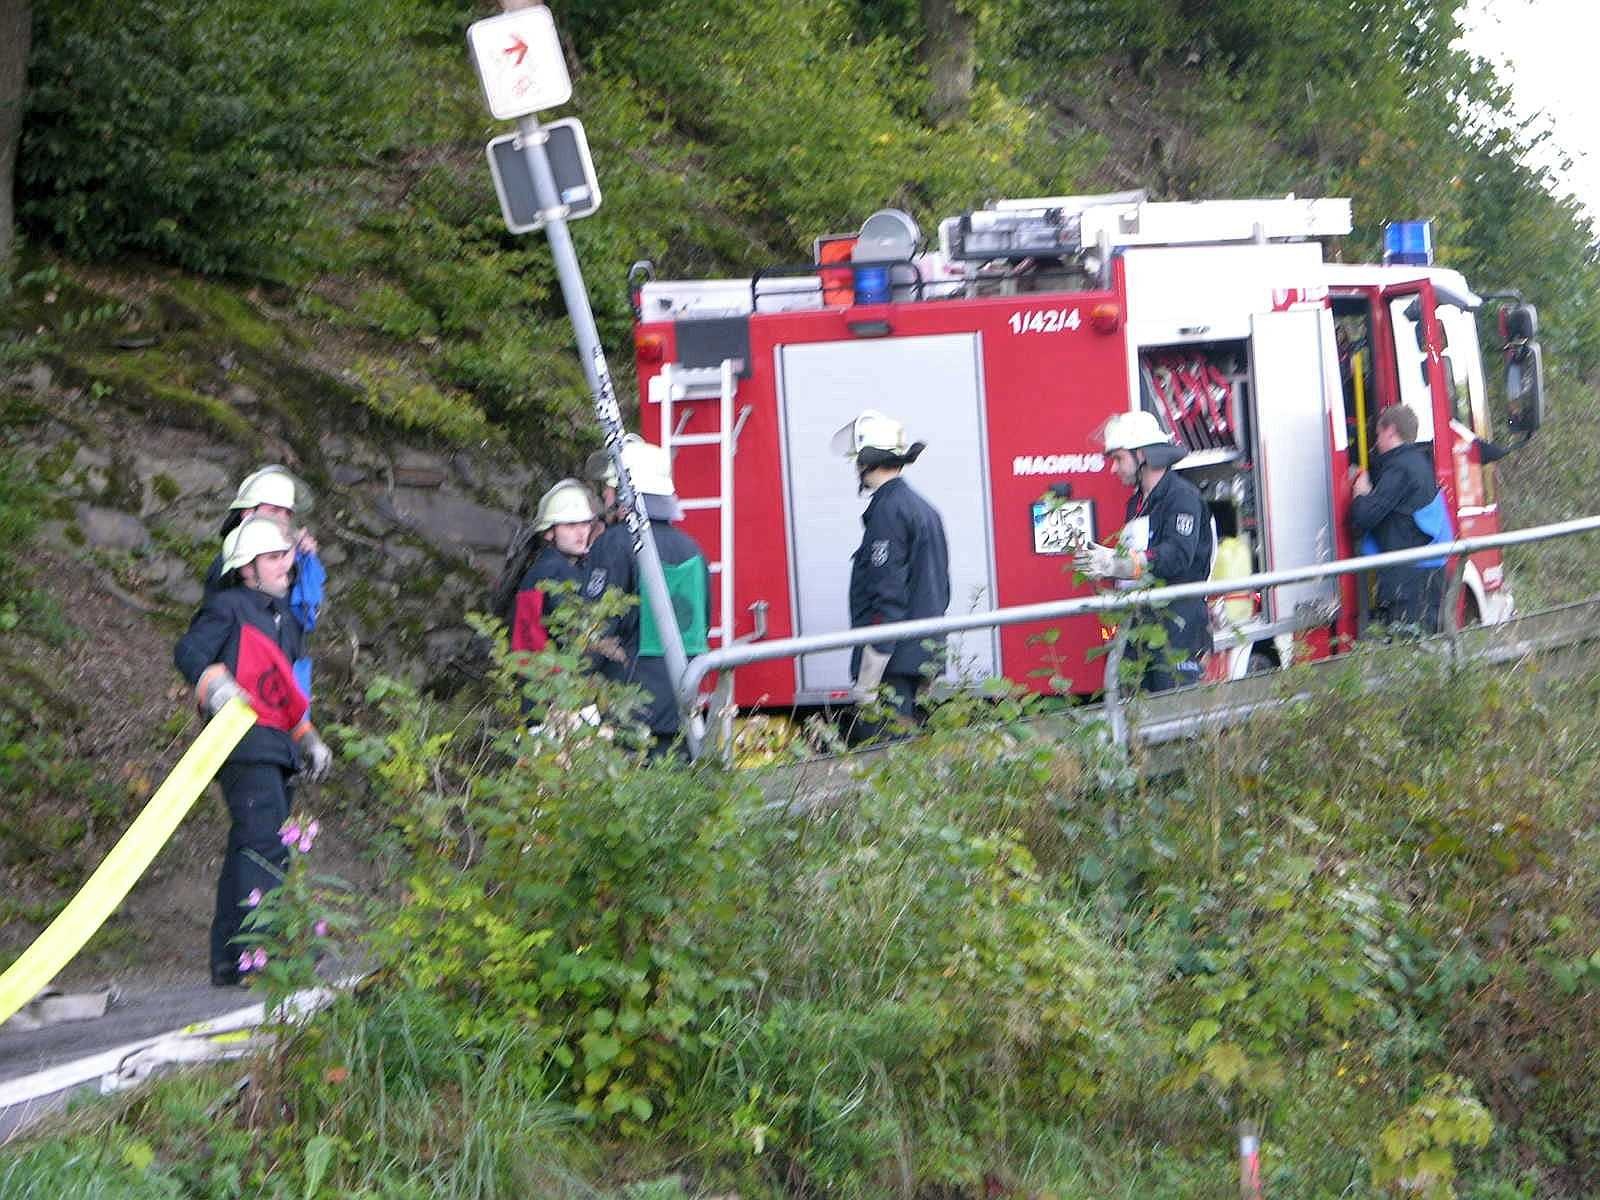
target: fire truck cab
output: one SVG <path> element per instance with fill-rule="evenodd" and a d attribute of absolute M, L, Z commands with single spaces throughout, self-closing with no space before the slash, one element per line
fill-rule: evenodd
<path fill-rule="evenodd" d="M 950 546 L 953 612 L 1017 606 L 1089 592 L 1072 572 L 1072 550 L 1085 538 L 1114 541 L 1128 495 L 1107 470 L 1099 431 L 1114 413 L 1145 408 L 1189 451 L 1177 466 L 1203 491 L 1214 519 L 1216 578 L 1331 561 L 1357 553 L 1347 521 L 1351 469 L 1369 461 L 1375 414 L 1395 402 L 1414 408 L 1459 532 L 1470 535 L 1499 529 L 1494 470 L 1481 457 L 1491 429 L 1475 316 L 1482 302 L 1458 275 L 1404 244 L 1381 266 L 1326 262 L 1323 242 L 1351 232 L 1351 205 L 1344 199 L 1152 202 L 1137 193 L 1001 201 L 941 222 L 937 249 L 926 248 L 912 218 L 891 209 L 873 215 L 858 234 L 818 239 L 813 263 L 730 280 L 662 281 L 642 262 L 632 272 L 642 432 L 670 448 L 687 527 L 706 549 L 715 579 L 714 641 L 811 634 L 848 627 L 847 584 L 863 506 L 851 464 L 829 453 L 830 434 L 868 406 L 895 415 L 927 449 L 906 477 L 942 513 Z M 1348 576 L 1229 596 L 1215 605 L 1208 678 L 1228 679 L 1303 654 L 1328 655 L 1363 626 L 1366 580 Z M 1108 629 L 1094 617 L 952 635 L 945 679 L 953 685 L 1000 675 L 1033 690 L 1099 691 Z M 846 650 L 741 668 L 733 685 L 738 706 L 774 708 L 845 701 L 851 684 Z M 1530 437 L 1542 415 L 1542 379 L 1533 308 L 1516 303 L 1501 310 L 1513 430 Z M 1498 552 L 1481 553 L 1465 565 L 1465 618 L 1499 622 L 1514 611 Z"/>

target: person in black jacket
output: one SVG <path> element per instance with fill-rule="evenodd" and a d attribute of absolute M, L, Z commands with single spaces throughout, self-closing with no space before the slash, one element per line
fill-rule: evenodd
<path fill-rule="evenodd" d="M 901 477 L 903 468 L 917 460 L 926 444 L 909 442 L 904 427 L 895 419 L 868 409 L 835 434 L 831 449 L 854 462 L 861 491 L 872 495 L 863 516 L 863 539 L 853 555 L 849 589 L 849 615 L 852 628 L 945 615 L 951 598 L 948 545 L 941 515 Z M 853 697 L 859 705 L 874 699 L 880 687 L 886 688 L 884 701 L 901 719 L 915 721 L 917 693 L 943 664 L 944 638 L 876 642 L 857 649 L 852 657 Z M 852 740 L 861 740 L 880 729 L 858 721 L 853 727 Z"/>
<path fill-rule="evenodd" d="M 1415 411 L 1404 405 L 1392 405 L 1377 414 L 1374 445 L 1377 452 L 1370 472 L 1357 470 L 1353 477 L 1350 521 L 1357 538 L 1371 537 L 1368 552 L 1387 552 L 1424 546 L 1431 541 L 1414 516 L 1433 502 L 1440 489 L 1428 449 L 1415 443 L 1419 423 Z M 1444 587 L 1444 568 L 1402 564 L 1377 571 L 1377 593 L 1371 619 L 1384 625 L 1419 627 L 1427 633 L 1438 632 Z"/>
<path fill-rule="evenodd" d="M 623 521 L 608 527 L 593 543 L 587 557 L 583 597 L 594 600 L 613 587 L 640 600 L 605 631 L 613 653 L 598 655 L 599 672 L 614 682 L 642 686 L 648 701 L 640 718 L 652 734 L 651 758 L 682 752 L 681 723 L 674 682 L 667 667 L 661 633 L 647 599 L 643 597 L 630 528 Z M 691 656 L 707 651 L 710 607 L 710 567 L 697 541 L 672 525 L 684 515 L 672 481 L 670 456 L 658 446 L 636 438 L 624 442 L 623 462 L 648 515 L 685 652 Z"/>
<path fill-rule="evenodd" d="M 321 612 L 326 583 L 326 570 L 318 554 L 318 541 L 306 528 L 294 526 L 296 513 L 309 505 L 309 492 L 284 466 L 270 465 L 251 473 L 241 483 L 218 532 L 224 538 L 245 521 L 257 517 L 268 517 L 280 523 L 296 545 L 289 597 L 289 607 L 309 640 Z M 309 700 L 312 693 L 312 663 L 308 652 L 293 663 L 297 682 Z M 204 583 L 205 597 L 222 588 L 223 555 L 219 552 L 208 568 Z"/>
<path fill-rule="evenodd" d="M 545 542 L 520 582 L 515 601 L 511 632 L 512 650 L 533 652 L 542 651 L 551 640 L 549 618 L 571 595 L 551 589 L 550 584 L 571 584 L 574 592 L 580 592 L 589 577 L 584 563 L 600 514 L 599 504 L 587 487 L 577 479 L 563 479 L 547 491 L 541 499 L 533 525 L 533 533 Z"/>
<path fill-rule="evenodd" d="M 1185 455 L 1185 448 L 1175 445 L 1151 412 L 1118 413 L 1106 424 L 1105 437 L 1110 469 L 1121 483 L 1135 489 L 1127 503 L 1124 526 L 1115 547 L 1090 543 L 1077 553 L 1074 566 L 1090 579 L 1113 579 L 1120 588 L 1153 583 L 1172 585 L 1203 581 L 1209 577 L 1214 547 L 1208 509 L 1196 485 L 1169 469 Z M 1141 687 L 1152 693 L 1198 682 L 1202 675 L 1201 656 L 1212 648 L 1206 601 L 1197 597 L 1173 602 L 1162 609 L 1157 618 L 1166 635 L 1164 645 L 1134 645 L 1133 652 L 1145 661 Z"/>
<path fill-rule="evenodd" d="M 222 586 L 207 597 L 173 652 L 176 667 L 194 690 L 199 708 L 209 719 L 236 696 L 245 699 L 257 713 L 257 723 L 247 731 L 218 772 L 232 821 L 218 885 L 210 948 L 211 980 L 218 987 L 241 982 L 241 948 L 235 941 L 249 903 L 280 884 L 290 856 L 279 834 L 290 814 L 293 794 L 292 776 L 301 768 L 309 779 L 319 780 L 331 766 L 332 754 L 305 716 L 307 703 L 294 678 L 291 664 L 302 655 L 304 634 L 288 603 L 295 548 L 279 523 L 263 517 L 242 522 L 224 541 Z"/>

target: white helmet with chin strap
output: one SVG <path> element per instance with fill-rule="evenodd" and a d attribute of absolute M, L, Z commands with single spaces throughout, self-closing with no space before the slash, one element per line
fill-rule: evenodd
<path fill-rule="evenodd" d="M 671 458 L 666 450 L 641 438 L 626 441 L 622 449 L 622 458 L 635 491 L 641 494 L 668 497 L 675 495 Z"/>
<path fill-rule="evenodd" d="M 590 489 L 578 479 L 568 478 L 560 481 L 549 489 L 541 498 L 533 525 L 534 533 L 542 533 L 559 524 L 583 524 L 597 519 L 600 514 L 599 505 Z"/>
<path fill-rule="evenodd" d="M 846 458 L 856 458 L 863 449 L 873 449 L 902 455 L 910 448 L 903 423 L 878 411 L 869 409 L 862 412 L 833 435 L 830 445 L 832 452 Z"/>
<path fill-rule="evenodd" d="M 1103 436 L 1107 454 L 1123 449 L 1131 453 L 1143 450 L 1146 464 L 1156 468 L 1165 468 L 1180 460 L 1187 452 L 1185 448 L 1175 445 L 1154 414 L 1144 410 L 1116 413 L 1103 426 Z"/>
<path fill-rule="evenodd" d="M 877 410 L 865 410 L 835 433 L 830 442 L 831 452 L 854 461 L 860 473 L 881 466 L 902 467 L 916 461 L 926 447 L 924 442 L 910 442 L 904 426 L 901 422 Z"/>
<path fill-rule="evenodd" d="M 226 574 L 254 561 L 260 555 L 293 549 L 293 544 L 278 522 L 266 517 L 256 517 L 245 520 L 224 538 L 222 552 L 222 573 Z"/>

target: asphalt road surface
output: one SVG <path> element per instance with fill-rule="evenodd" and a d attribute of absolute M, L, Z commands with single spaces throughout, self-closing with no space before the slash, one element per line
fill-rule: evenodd
<path fill-rule="evenodd" d="M 260 999 L 253 991 L 241 988 L 213 988 L 208 983 L 125 993 L 99 1019 L 55 1024 L 27 1031 L 0 1025 L 0 1105 L 27 1076 L 150 1040 L 200 1021 L 243 1008 Z M 79 1090 L 92 1094 L 98 1091 L 99 1071 L 92 1079 L 70 1085 L 47 1096 L 0 1107 L 0 1144 L 41 1116 L 61 1109 Z"/>

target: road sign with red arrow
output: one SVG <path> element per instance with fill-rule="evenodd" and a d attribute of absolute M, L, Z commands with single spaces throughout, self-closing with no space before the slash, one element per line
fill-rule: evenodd
<path fill-rule="evenodd" d="M 550 10 L 542 5 L 508 12 L 473 23 L 468 30 L 469 45 L 490 112 L 496 119 L 513 119 L 565 104 L 571 98 L 571 83 L 559 37 Z"/>

